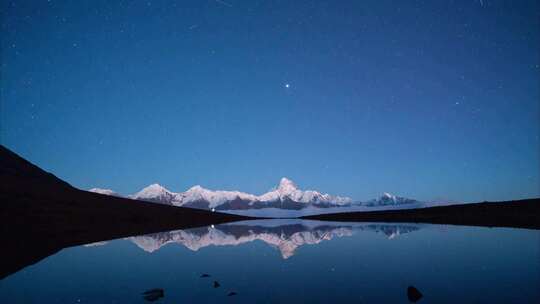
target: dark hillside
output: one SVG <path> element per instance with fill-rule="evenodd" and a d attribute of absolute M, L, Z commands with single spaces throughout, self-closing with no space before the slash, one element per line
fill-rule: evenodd
<path fill-rule="evenodd" d="M 1 145 L 0 148 L 0 205 L 1 241 L 3 245 L 3 257 L 0 263 L 0 279 L 65 247 L 121 237 L 167 230 L 189 228 L 246 219 L 243 217 L 195 209 L 168 206 L 103 195 L 76 189 L 60 179 L 25 160 Z"/>

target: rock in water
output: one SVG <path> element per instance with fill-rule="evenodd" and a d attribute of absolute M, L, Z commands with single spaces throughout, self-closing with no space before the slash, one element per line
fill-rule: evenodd
<path fill-rule="evenodd" d="M 420 300 L 423 296 L 421 292 L 419 290 L 412 286 L 409 286 L 407 290 L 407 294 L 409 301 L 413 302 L 414 303 Z"/>

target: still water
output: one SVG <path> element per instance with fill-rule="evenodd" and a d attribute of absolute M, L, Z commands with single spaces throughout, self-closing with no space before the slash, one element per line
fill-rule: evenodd
<path fill-rule="evenodd" d="M 86 245 L 65 249 L 0 281 L 1 303 L 147 303 L 151 300 L 159 303 L 410 303 L 407 292 L 409 285 L 417 288 L 423 296 L 417 303 L 540 303 L 540 231 L 524 229 L 488 228 L 417 224 L 345 223 L 292 220 L 261 220 L 166 232 Z M 156 288 L 163 289 L 163 297 L 144 298 L 142 292 Z"/>

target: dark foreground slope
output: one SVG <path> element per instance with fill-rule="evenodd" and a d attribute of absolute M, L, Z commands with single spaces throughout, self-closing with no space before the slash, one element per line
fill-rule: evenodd
<path fill-rule="evenodd" d="M 102 195 L 76 189 L 53 175 L 42 170 L 0 145 L 0 218 L 2 253 L 0 261 L 0 279 L 61 249 L 66 247 L 127 236 L 143 234 L 175 229 L 182 229 L 247 219 L 243 217 L 194 209 L 161 205 Z"/>
<path fill-rule="evenodd" d="M 333 221 L 346 221 L 395 222 L 405 222 L 478 226 L 526 228 L 533 229 L 540 229 L 540 199 L 528 199 L 526 200 L 504 202 L 489 202 L 433 207 L 414 209 L 383 211 L 361 212 L 339 213 L 315 215 L 303 217 L 305 219 Z"/>

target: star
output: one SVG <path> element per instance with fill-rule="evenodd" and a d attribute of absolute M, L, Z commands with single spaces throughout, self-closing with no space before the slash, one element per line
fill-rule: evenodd
<path fill-rule="evenodd" d="M 290 84 L 288 83 L 286 83 L 285 86 L 285 88 L 290 88 Z"/>

